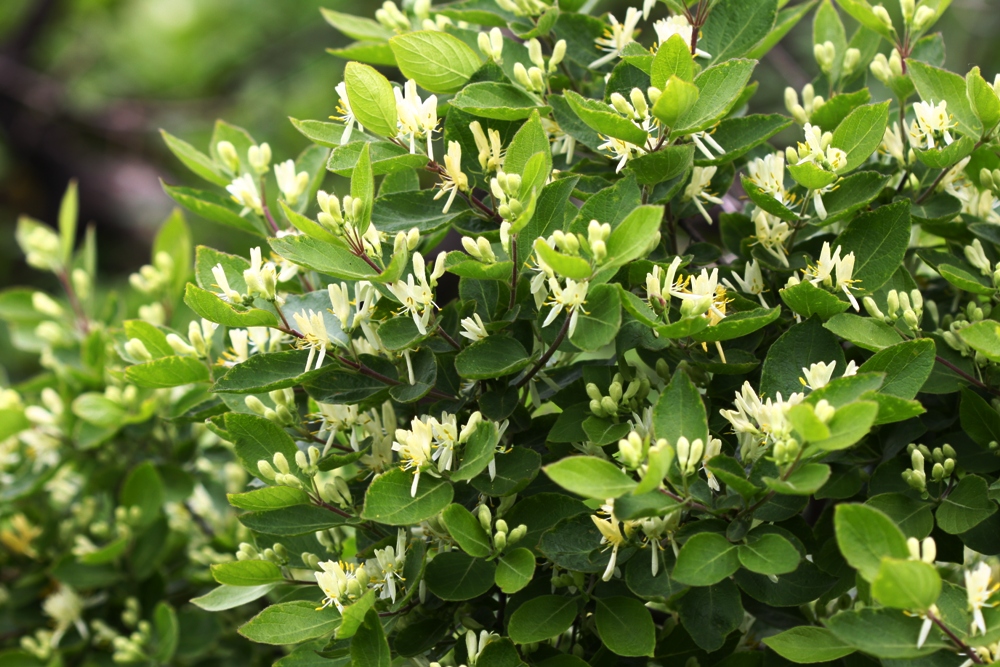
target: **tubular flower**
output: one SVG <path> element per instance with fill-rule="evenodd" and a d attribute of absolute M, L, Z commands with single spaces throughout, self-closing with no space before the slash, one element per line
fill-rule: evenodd
<path fill-rule="evenodd" d="M 656 33 L 658 42 L 662 45 L 674 35 L 679 35 L 687 44 L 691 43 L 693 35 L 693 28 L 685 15 L 674 15 L 654 22 L 653 27 Z M 696 49 L 695 55 L 704 58 L 711 58 L 711 55 L 700 49 Z"/>
<path fill-rule="evenodd" d="M 947 111 L 947 101 L 943 100 L 936 104 L 932 101 L 928 102 L 918 102 L 913 105 L 915 116 L 915 122 L 909 125 L 909 134 L 912 144 L 917 148 L 931 149 L 936 148 L 941 144 L 945 146 L 950 145 L 954 140 L 950 132 L 956 125 L 952 117 Z"/>
<path fill-rule="evenodd" d="M 610 28 L 605 30 L 604 34 L 594 41 L 598 49 L 608 53 L 589 64 L 589 68 L 596 69 L 618 57 L 625 46 L 634 40 L 633 36 L 637 25 L 642 15 L 641 11 L 633 7 L 628 7 L 624 23 L 620 23 L 613 14 L 608 14 L 608 19 L 611 24 Z"/>
<path fill-rule="evenodd" d="M 763 307 L 768 308 L 769 307 L 763 297 L 763 293 L 765 290 L 765 285 L 763 277 L 758 261 L 755 259 L 745 265 L 744 274 L 742 277 L 735 271 L 731 272 L 732 276 L 736 281 L 740 290 L 746 293 L 756 295 Z M 722 282 L 735 292 L 736 288 L 726 279 Z"/>
<path fill-rule="evenodd" d="M 437 95 L 431 95 L 425 100 L 421 100 L 416 88 L 416 82 L 411 79 L 405 83 L 403 92 L 398 88 L 394 88 L 399 126 L 399 138 L 408 142 L 411 153 L 415 153 L 417 139 L 426 139 L 426 146 L 428 159 L 433 161 L 432 135 L 436 130 L 438 121 L 437 116 Z"/>
<path fill-rule="evenodd" d="M 341 146 L 349 142 L 355 125 L 360 132 L 365 130 L 355 116 L 348 100 L 346 82 L 341 81 L 335 88 L 335 90 L 339 96 L 338 104 L 336 111 L 341 115 L 334 117 L 343 123 L 345 127 L 340 139 Z"/>
<path fill-rule="evenodd" d="M 474 137 L 478 152 L 478 160 L 483 170 L 488 172 L 502 170 L 504 159 L 504 152 L 500 135 L 498 131 L 490 127 L 485 134 L 478 119 L 469 125 Z"/>
<path fill-rule="evenodd" d="M 299 330 L 303 337 L 298 340 L 299 347 L 309 349 L 305 370 L 307 371 L 313 368 L 320 369 L 325 358 L 327 348 L 331 341 L 323 317 L 323 313 L 317 313 L 310 309 L 305 313 L 297 312 L 293 314 L 293 318 Z M 313 367 L 314 358 L 316 362 Z"/>
<path fill-rule="evenodd" d="M 466 192 L 469 188 L 468 176 L 461 171 L 461 146 L 458 142 L 450 141 L 448 147 L 448 152 L 444 159 L 445 166 L 440 189 L 433 199 L 437 200 L 447 192 L 450 193 L 443 209 L 443 214 L 448 212 L 458 192 Z"/>
<path fill-rule="evenodd" d="M 552 308 L 543 323 L 543 327 L 547 326 L 553 322 L 564 309 L 570 318 L 568 332 L 571 337 L 576 328 L 580 312 L 585 304 L 589 285 L 588 281 L 577 281 L 567 278 L 563 287 L 557 278 L 553 277 L 548 280 L 548 284 L 550 293 L 549 302 Z"/>
<path fill-rule="evenodd" d="M 720 205 L 723 203 L 721 199 L 713 195 L 707 190 L 717 170 L 715 166 L 708 167 L 693 167 L 691 180 L 684 191 L 684 200 L 693 202 L 706 221 L 711 225 L 713 221 L 702 202 Z"/>
<path fill-rule="evenodd" d="M 241 215 L 251 210 L 258 215 L 263 215 L 262 201 L 252 174 L 245 174 L 234 179 L 226 188 L 234 201 L 244 207 Z"/>
<path fill-rule="evenodd" d="M 968 607 L 973 614 L 972 635 L 978 630 L 980 634 L 986 634 L 987 629 L 982 609 L 997 606 L 997 602 L 989 603 L 990 598 L 1000 589 L 1000 584 L 991 584 L 991 576 L 992 570 L 988 564 L 981 562 L 973 569 L 965 571 L 965 581 L 967 593 Z"/>
<path fill-rule="evenodd" d="M 611 579 L 615 570 L 618 551 L 621 546 L 627 541 L 620 528 L 620 525 L 613 514 L 607 519 L 601 519 L 595 515 L 591 515 L 591 519 L 602 535 L 601 544 L 606 544 L 610 546 L 612 551 L 610 559 L 606 568 L 602 576 L 602 580 L 607 581 Z"/>

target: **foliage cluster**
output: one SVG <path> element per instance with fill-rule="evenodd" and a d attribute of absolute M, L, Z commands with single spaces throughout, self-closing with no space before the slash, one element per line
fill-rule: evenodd
<path fill-rule="evenodd" d="M 948 0 L 870 5 L 867 0 L 646 2 L 623 16 L 593 16 L 580 0 L 466 0 L 438 7 L 422 0 L 402 8 L 387 1 L 372 20 L 326 10 L 325 19 L 357 43 L 336 51 L 347 63 L 335 119 L 291 121 L 313 144 L 295 159 L 273 160 L 269 145 L 220 120 L 206 153 L 165 131 L 167 146 L 213 190 L 164 185 L 177 203 L 199 216 L 261 238 L 248 259 L 193 245 L 183 215 L 172 214 L 157 237 L 151 262 L 129 281 L 145 305 L 95 290 L 93 234 L 76 251 L 76 198 L 71 187 L 57 229 L 23 218 L 17 237 L 30 265 L 58 276 L 64 295 L 13 289 L 0 293 L 0 312 L 20 348 L 39 352 L 45 373 L 0 395 L 4 630 L 21 645 L 0 656 L 12 664 L 196 664 L 545 666 L 637 664 L 752 665 L 806 663 L 958 666 L 1000 660 L 999 580 L 1000 356 L 999 83 L 942 70 L 944 46 L 932 29 Z M 751 113 L 756 61 L 811 11 L 819 79 L 786 95 L 788 115 Z M 323 190 L 329 172 L 351 178 L 348 192 Z M 803 138 L 782 151 L 768 143 L 784 131 Z"/>

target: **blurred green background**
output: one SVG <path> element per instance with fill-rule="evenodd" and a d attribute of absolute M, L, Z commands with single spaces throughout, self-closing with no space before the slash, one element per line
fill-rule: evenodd
<path fill-rule="evenodd" d="M 158 131 L 161 127 L 204 150 L 216 117 L 247 128 L 257 140 L 270 142 L 276 160 L 293 157 L 308 144 L 287 122 L 287 117 L 323 119 L 334 112 L 343 62 L 324 51 L 349 42 L 321 19 L 319 6 L 371 16 L 381 3 L 363 0 L 0 0 L 0 288 L 19 283 L 53 287 L 40 273 L 27 269 L 13 240 L 17 215 L 24 213 L 49 222 L 55 219 L 59 199 L 70 177 L 79 179 L 81 190 L 81 222 L 93 222 L 98 232 L 102 276 L 114 284 L 148 261 L 151 236 L 172 205 L 158 181 L 202 187 L 164 148 Z M 973 64 L 980 65 L 988 81 L 1000 68 L 1000 0 L 956 0 L 938 27 L 945 34 L 948 67 L 964 73 Z M 811 15 L 756 69 L 761 88 L 752 105 L 756 111 L 782 111 L 784 86 L 800 88 L 818 72 L 812 56 Z M 237 251 L 247 249 L 249 238 L 210 223 L 192 220 L 195 241 Z M 31 371 L 10 349 L 0 331 L 0 362 L 15 378 Z M 627 2 L 598 0 L 594 12 L 612 11 L 623 17 Z"/>

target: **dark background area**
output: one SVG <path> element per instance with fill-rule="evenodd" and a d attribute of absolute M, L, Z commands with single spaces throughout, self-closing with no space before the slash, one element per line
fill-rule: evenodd
<path fill-rule="evenodd" d="M 371 17 L 381 3 L 367 0 L 0 0 L 0 288 L 21 284 L 55 287 L 48 277 L 26 267 L 13 237 L 17 216 L 24 213 L 50 223 L 55 220 L 59 200 L 70 178 L 80 180 L 81 222 L 97 226 L 101 279 L 113 286 L 148 261 L 151 237 L 172 206 L 158 181 L 203 187 L 165 148 L 158 132 L 161 127 L 205 151 L 216 117 L 244 127 L 259 141 L 269 141 L 277 161 L 296 156 L 307 144 L 286 118 L 324 119 L 334 113 L 343 62 L 324 50 L 349 42 L 321 19 L 320 6 Z M 990 83 L 1000 68 L 1000 0 L 956 0 L 936 28 L 944 32 L 948 67 L 962 73 L 977 63 Z M 782 94 L 786 84 L 800 88 L 818 72 L 812 56 L 811 15 L 759 66 L 754 76 L 762 85 L 751 106 L 757 111 L 783 110 Z M 195 243 L 244 252 L 252 240 L 241 233 L 191 218 Z M 0 363 L 15 377 L 29 370 L 7 344 L 5 332 L 0 331 Z M 627 3 L 599 0 L 593 13 L 612 11 L 622 16 Z M 873 95 L 884 94 L 875 82 Z"/>

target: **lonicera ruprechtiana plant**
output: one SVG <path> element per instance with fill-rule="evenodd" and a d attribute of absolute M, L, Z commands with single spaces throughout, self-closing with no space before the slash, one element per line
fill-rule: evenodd
<path fill-rule="evenodd" d="M 176 319 L 194 255 L 188 226 L 179 212 L 170 216 L 155 239 L 152 261 L 130 277 L 129 295 L 106 291 L 95 274 L 97 256 L 94 229 L 87 229 L 80 249 L 75 248 L 78 206 L 75 186 L 71 186 L 62 203 L 57 230 L 26 217 L 18 222 L 17 239 L 31 267 L 54 276 L 63 287 L 59 295 L 18 287 L 0 291 L 0 312 L 15 347 L 38 355 L 42 372 L 17 386 L 0 389 L 0 665 L 217 664 L 226 658 L 245 664 L 272 664 L 263 656 L 257 658 L 231 626 L 252 616 L 252 609 L 235 610 L 225 623 L 188 603 L 211 581 L 207 566 L 230 561 L 246 530 L 225 506 L 225 493 L 242 491 L 249 477 L 204 422 L 217 400 L 206 382 L 173 383 L 135 379 L 127 367 L 141 360 L 173 353 L 166 327 Z M 200 350 L 222 349 L 222 330 L 206 322 Z"/>
<path fill-rule="evenodd" d="M 174 428 L 188 429 L 210 453 L 226 445 L 251 483 L 227 496 L 242 526 L 231 551 L 211 566 L 217 586 L 192 600 L 207 611 L 260 611 L 238 631 L 252 642 L 290 647 L 278 665 L 518 665 L 862 663 L 987 664 L 1000 658 L 997 479 L 1000 468 L 1000 310 L 998 90 L 974 68 L 964 78 L 943 69 L 943 40 L 931 30 L 949 2 L 904 0 L 872 7 L 866 0 L 649 2 L 612 17 L 575 0 L 470 0 L 438 6 L 422 0 L 402 8 L 387 1 L 372 20 L 326 10 L 325 19 L 356 42 L 334 52 L 349 60 L 326 121 L 292 121 L 313 144 L 296 159 L 279 159 L 242 129 L 218 122 L 207 154 L 167 133 L 170 150 L 216 190 L 166 186 L 169 195 L 194 213 L 261 238 L 248 259 L 203 247 L 195 251 L 193 282 L 185 283 L 182 258 L 155 259 L 132 282 L 145 295 L 177 289 L 190 313 L 154 304 L 109 333 L 117 359 L 105 373 L 152 402 L 158 442 L 174 442 Z M 812 17 L 818 79 L 785 95 L 789 115 L 752 113 L 755 62 L 807 15 Z M 61 302 L 31 296 L 9 315 L 50 345 Z M 51 233 L 25 224 L 21 240 L 31 259 L 68 278 Z M 167 488 L 169 452 L 145 451 L 147 475 Z M 22 467 L 39 446 L 22 432 L 7 442 Z M 72 414 L 130 432 L 77 397 Z M 51 349 L 88 349 L 81 325 Z M 90 613 L 83 603 L 74 616 L 48 613 L 63 630 Z M 36 405 L 18 423 L 39 429 Z M 103 584 L 90 583 L 87 595 L 102 600 Z M 45 366 L 71 363 L 52 351 Z M 773 145 L 782 131 L 795 145 Z"/>

